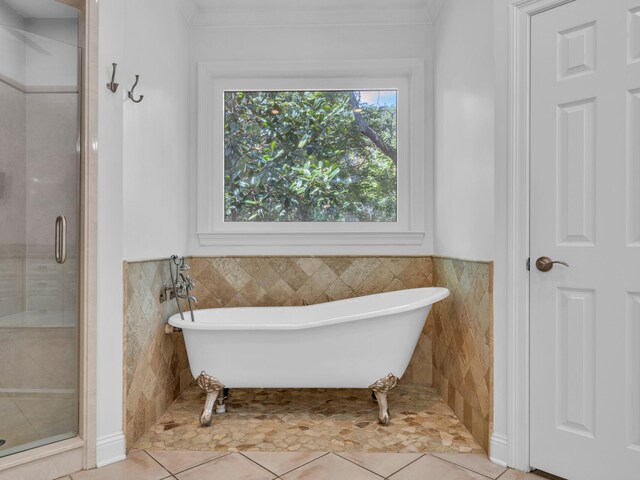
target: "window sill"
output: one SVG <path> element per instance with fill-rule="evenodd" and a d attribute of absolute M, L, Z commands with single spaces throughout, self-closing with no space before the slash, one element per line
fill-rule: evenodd
<path fill-rule="evenodd" d="M 420 245 L 424 242 L 425 232 L 359 232 L 341 233 L 329 232 L 299 233 L 263 233 L 251 235 L 232 232 L 234 233 L 199 233 L 198 238 L 201 246 L 328 246 L 401 245 Z"/>

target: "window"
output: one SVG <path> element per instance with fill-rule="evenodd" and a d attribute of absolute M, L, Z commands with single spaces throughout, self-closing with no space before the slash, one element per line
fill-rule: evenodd
<path fill-rule="evenodd" d="M 224 93 L 224 116 L 225 222 L 396 222 L 397 216 L 397 90 L 330 90 L 306 91 L 228 91 Z"/>
<path fill-rule="evenodd" d="M 197 204 L 197 234 L 201 245 L 405 245 L 422 243 L 429 212 L 427 186 L 429 165 L 425 156 L 425 93 L 423 60 L 410 60 L 293 62 L 203 62 L 199 64 L 198 91 Z"/>

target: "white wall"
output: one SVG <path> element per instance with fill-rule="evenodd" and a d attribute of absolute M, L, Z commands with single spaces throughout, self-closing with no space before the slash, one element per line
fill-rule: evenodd
<path fill-rule="evenodd" d="M 97 87 L 99 92 L 98 151 L 98 206 L 97 317 L 97 390 L 96 394 L 97 422 L 97 465 L 101 466 L 123 458 L 125 452 L 122 404 L 123 306 L 123 278 L 122 271 L 123 249 L 123 199 L 122 195 L 123 185 L 123 101 L 122 88 L 115 95 L 103 87 L 110 75 L 111 62 L 124 63 L 124 34 L 125 0 L 109 0 L 99 2 L 99 63 L 100 81 Z"/>
<path fill-rule="evenodd" d="M 192 125 L 196 122 L 197 101 L 196 90 L 196 67 L 198 62 L 232 60 L 240 61 L 263 60 L 380 59 L 395 58 L 419 58 L 424 60 L 427 74 L 425 98 L 428 98 L 425 125 L 425 143 L 428 153 L 424 160 L 427 170 L 432 170 L 432 83 L 432 26 L 426 23 L 384 24 L 367 25 L 359 24 L 344 24 L 338 25 L 316 24 L 301 25 L 302 18 L 298 24 L 249 26 L 238 24 L 231 27 L 200 27 L 193 30 L 191 52 L 191 87 Z M 430 254 L 433 248 L 433 225 L 428 221 L 425 241 L 420 245 L 385 248 L 375 247 L 316 246 L 312 247 L 201 247 L 195 235 L 195 208 L 191 208 L 189 235 L 190 240 L 188 253 L 194 255 L 271 254 Z M 191 140 L 192 150 L 190 171 L 191 205 L 195 206 L 195 144 L 196 140 L 194 127 Z M 304 16 L 304 22 L 311 22 L 306 13 L 302 8 L 298 14 Z M 427 185 L 427 197 L 432 200 L 432 186 Z M 430 221 L 432 205 L 428 205 L 427 210 Z"/>
<path fill-rule="evenodd" d="M 507 464 L 507 382 L 506 347 L 507 329 L 506 306 L 506 226 L 507 124 L 507 100 L 508 0 L 445 0 L 435 24 L 436 65 L 435 70 L 435 185 L 436 191 L 434 252 L 438 255 L 484 260 L 494 260 L 494 420 L 490 455 L 493 460 Z"/>
<path fill-rule="evenodd" d="M 162 257 L 185 250 L 188 205 L 187 190 L 188 87 L 187 48 L 188 30 L 183 16 L 171 0 L 104 0 L 100 2 L 99 55 L 100 75 L 99 90 L 98 287 L 97 460 L 99 466 L 119 460 L 124 456 L 122 370 L 123 346 L 123 261 Z M 127 97 L 127 91 L 133 84 L 135 72 L 142 76 L 136 94 L 145 94 L 143 103 L 133 104 Z M 119 63 L 116 81 L 121 84 L 115 95 L 104 86 L 111 78 L 111 62 Z"/>
<path fill-rule="evenodd" d="M 509 124 L 508 99 L 509 12 L 510 0 L 493 0 L 494 8 L 494 18 L 493 27 L 494 35 L 495 87 L 495 166 L 494 170 L 495 192 L 495 201 L 494 290 L 493 304 L 494 320 L 494 429 L 491 444 L 491 458 L 504 464 L 509 462 L 508 448 L 507 385 L 507 340 L 509 320 L 507 316 L 507 288 L 506 281 L 507 273 L 506 264 L 508 239 L 507 234 L 507 199 L 508 129 Z"/>
<path fill-rule="evenodd" d="M 435 23 L 435 198 L 434 254 L 476 260 L 490 260 L 494 258 L 494 88 L 493 10 L 492 0 L 446 0 L 443 5 Z"/>
<path fill-rule="evenodd" d="M 126 56 L 120 75 L 122 92 L 133 85 L 134 74 L 140 74 L 140 82 L 133 94 L 146 96 L 141 103 L 126 102 L 124 108 L 124 260 L 136 260 L 169 257 L 172 253 L 185 254 L 187 243 L 189 213 L 196 208 L 190 202 L 190 193 L 188 189 L 189 147 L 189 28 L 175 2 L 170 0 L 140 0 L 128 3 L 125 18 L 125 34 Z"/>

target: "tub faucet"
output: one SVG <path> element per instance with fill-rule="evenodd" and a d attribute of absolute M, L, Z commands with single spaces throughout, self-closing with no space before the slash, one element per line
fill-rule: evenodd
<path fill-rule="evenodd" d="M 190 302 L 194 302 L 192 303 L 196 305 L 198 304 L 198 299 L 194 295 L 188 294 L 179 294 L 178 293 L 177 298 L 184 299 Z"/>
<path fill-rule="evenodd" d="M 191 314 L 191 321 L 194 321 L 193 305 L 198 305 L 198 298 L 189 292 L 196 287 L 195 283 L 191 277 L 183 273 L 191 268 L 185 262 L 184 257 L 173 255 L 169 261 L 171 283 L 163 285 L 160 296 L 160 303 L 175 297 L 180 316 L 183 320 L 184 317 L 179 300 L 182 299 L 187 300 L 189 306 L 189 310 Z"/>
<path fill-rule="evenodd" d="M 193 323 L 194 319 L 193 306 L 198 304 L 198 298 L 193 295 L 186 293 L 183 294 L 179 293 L 176 295 L 176 299 L 181 299 L 187 300 L 189 307 L 189 311 L 191 315 L 191 320 Z M 182 316 L 182 312 L 180 312 L 181 314 Z M 178 300 L 175 301 L 177 301 L 179 304 Z"/>

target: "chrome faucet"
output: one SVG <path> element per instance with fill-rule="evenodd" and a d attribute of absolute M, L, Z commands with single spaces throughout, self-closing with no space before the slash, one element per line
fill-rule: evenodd
<path fill-rule="evenodd" d="M 196 287 L 195 283 L 189 275 L 185 275 L 183 272 L 187 271 L 191 268 L 185 262 L 184 257 L 175 255 L 172 255 L 169 261 L 169 267 L 171 280 L 171 284 L 167 284 L 163 285 L 160 295 L 160 301 L 161 303 L 170 299 L 175 298 L 181 318 L 184 319 L 184 317 L 179 299 L 187 300 L 189 306 L 189 310 L 191 314 L 191 321 L 194 321 L 193 305 L 197 305 L 199 299 L 189 292 Z"/>
<path fill-rule="evenodd" d="M 193 302 L 193 304 L 197 305 L 198 303 L 198 299 L 194 295 L 188 294 L 178 294 L 177 297 L 178 298 L 187 300 L 189 302 Z"/>

